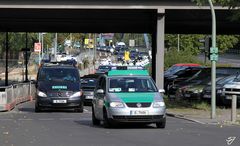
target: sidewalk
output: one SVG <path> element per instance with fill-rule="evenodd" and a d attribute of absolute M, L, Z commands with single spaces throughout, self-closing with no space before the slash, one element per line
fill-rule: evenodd
<path fill-rule="evenodd" d="M 234 123 L 231 122 L 231 108 L 227 109 L 221 109 L 217 108 L 216 111 L 216 117 L 215 119 L 211 119 L 211 109 L 207 110 L 203 110 L 188 108 L 169 108 L 171 109 L 167 109 L 167 115 L 173 117 L 179 118 L 195 122 L 202 124 L 217 125 L 221 126 L 226 125 L 239 125 L 240 127 L 240 109 L 237 109 L 237 121 Z"/>

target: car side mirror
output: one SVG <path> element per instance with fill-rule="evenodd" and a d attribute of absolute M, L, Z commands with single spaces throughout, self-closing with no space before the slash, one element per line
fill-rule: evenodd
<path fill-rule="evenodd" d="M 104 94 L 104 90 L 103 89 L 99 89 L 95 92 L 98 94 Z"/>
<path fill-rule="evenodd" d="M 163 89 L 159 89 L 159 93 L 165 93 L 165 90 Z"/>

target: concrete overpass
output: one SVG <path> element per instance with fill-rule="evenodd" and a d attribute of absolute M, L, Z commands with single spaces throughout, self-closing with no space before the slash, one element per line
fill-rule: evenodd
<path fill-rule="evenodd" d="M 119 32 L 124 33 L 150 33 L 152 36 L 153 60 L 153 76 L 156 80 L 158 87 L 163 88 L 164 47 L 164 33 L 186 33 L 184 34 L 194 33 L 211 34 L 211 14 L 208 6 L 200 7 L 197 6 L 189 0 L 120 0 L 49 0 L 34 1 L 30 0 L 1 0 L 0 5 L 0 31 L 5 32 L 80 32 L 97 33 L 110 32 L 115 33 Z M 228 10 L 221 7 L 216 7 L 217 11 L 217 34 L 239 34 L 240 31 L 239 27 L 240 21 L 231 22 L 229 18 L 231 14 Z"/>

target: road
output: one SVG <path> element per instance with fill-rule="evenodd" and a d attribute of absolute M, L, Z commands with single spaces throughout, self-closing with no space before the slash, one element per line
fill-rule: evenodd
<path fill-rule="evenodd" d="M 177 145 L 184 146 L 227 146 L 226 139 L 232 136 L 237 137 L 230 146 L 239 146 L 240 142 L 240 128 L 233 126 L 220 127 L 215 125 L 203 125 L 180 119 L 169 117 L 167 117 L 167 127 L 164 129 L 159 129 L 155 128 L 155 125 L 123 125 L 113 129 L 105 129 L 101 126 L 93 126 L 91 123 L 91 107 L 85 107 L 84 113 L 76 113 L 69 111 L 51 111 L 40 113 L 34 113 L 34 101 L 26 103 L 20 105 L 11 112 L 0 113 L 0 146 L 136 146 L 173 146 Z"/>

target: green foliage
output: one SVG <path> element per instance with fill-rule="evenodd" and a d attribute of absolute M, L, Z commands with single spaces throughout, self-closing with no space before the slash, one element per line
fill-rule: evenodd
<path fill-rule="evenodd" d="M 186 50 L 180 51 L 179 52 L 175 49 L 172 49 L 172 50 L 165 52 L 165 55 L 164 66 L 167 68 L 173 65 L 173 64 L 180 63 L 202 63 L 195 57 L 197 56 L 194 56 L 190 50 Z"/>
<path fill-rule="evenodd" d="M 239 11 L 234 11 L 232 18 L 232 20 L 240 20 L 240 1 L 238 0 L 212 0 L 213 2 L 214 3 L 219 5 L 219 4 L 223 6 L 224 7 L 230 7 L 228 8 L 237 10 Z M 193 0 L 191 1 L 196 2 L 196 4 L 200 6 L 203 5 L 208 5 L 208 0 Z"/>

